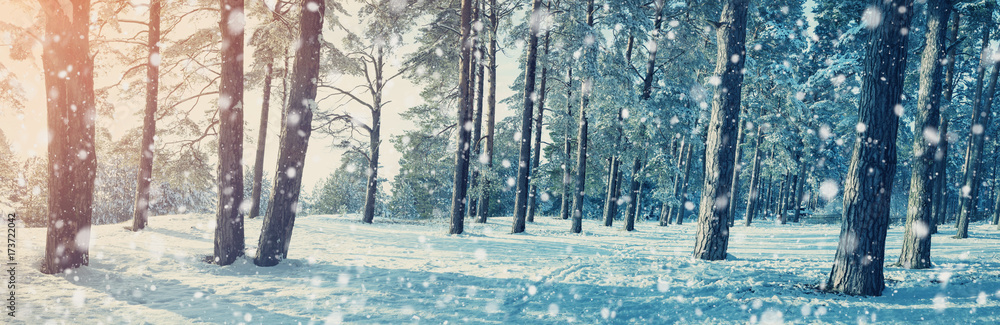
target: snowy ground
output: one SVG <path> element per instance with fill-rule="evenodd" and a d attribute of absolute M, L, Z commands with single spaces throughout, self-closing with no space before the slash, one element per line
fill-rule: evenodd
<path fill-rule="evenodd" d="M 585 235 L 569 235 L 569 221 L 540 218 L 522 235 L 509 234 L 511 218 L 495 218 L 487 225 L 469 224 L 465 235 L 449 237 L 445 221 L 402 223 L 380 220 L 374 225 L 359 224 L 354 216 L 310 216 L 297 219 L 289 259 L 276 267 L 260 268 L 244 257 L 231 266 L 221 267 L 200 262 L 212 252 L 213 215 L 183 215 L 152 218 L 150 230 L 132 234 L 119 225 L 96 226 L 92 232 L 91 265 L 58 277 L 38 273 L 46 229 L 19 229 L 17 316 L 14 323 L 56 323 L 79 324 L 120 323 L 180 324 L 185 323 L 312 324 L 335 323 L 582 323 L 686 324 L 773 323 L 1000 323 L 1000 233 L 995 227 L 976 223 L 971 231 L 973 239 L 955 240 L 949 226 L 933 238 L 934 269 L 918 271 L 887 267 L 887 289 L 882 297 L 861 298 L 817 292 L 813 286 L 824 280 L 830 268 L 839 227 L 828 225 L 764 225 L 734 227 L 729 250 L 734 258 L 724 262 L 704 262 L 690 259 L 695 229 L 692 225 L 661 227 L 641 222 L 633 233 L 585 221 Z M 888 233 L 888 261 L 895 262 L 899 252 L 902 227 L 893 227 Z M 261 219 L 247 221 L 247 244 L 249 255 L 255 251 Z"/>

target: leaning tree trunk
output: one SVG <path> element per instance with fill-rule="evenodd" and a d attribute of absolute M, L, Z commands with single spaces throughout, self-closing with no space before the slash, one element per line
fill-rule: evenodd
<path fill-rule="evenodd" d="M 760 185 L 761 155 L 760 149 L 763 136 L 763 131 L 758 128 L 757 135 L 755 142 L 754 156 L 752 165 L 751 176 L 751 180 L 749 186 L 749 190 L 745 215 L 745 226 L 750 226 L 755 215 L 759 204 Z"/>
<path fill-rule="evenodd" d="M 243 215 L 249 211 L 249 206 L 243 207 L 243 129 L 243 59 L 244 31 L 242 27 L 244 2 L 240 0 L 220 0 L 222 47 L 222 58 L 219 100 L 219 130 L 218 145 L 219 165 L 217 178 L 218 188 L 218 201 L 213 262 L 222 265 L 232 264 L 238 256 L 243 256 L 245 245 Z"/>
<path fill-rule="evenodd" d="M 46 0 L 41 2 L 45 16 L 45 36 L 42 57 L 47 98 L 47 124 L 50 136 L 48 144 L 48 217 L 45 252 L 41 267 L 42 274 L 58 274 L 68 269 L 89 264 L 89 246 L 94 184 L 96 173 L 95 129 L 96 115 L 93 86 L 93 58 L 89 49 L 89 32 L 90 2 L 75 0 L 68 9 L 56 1 Z M 71 9 L 71 13 L 62 10 Z"/>
<path fill-rule="evenodd" d="M 265 74 L 262 105 L 255 158 L 253 174 L 253 181 L 251 193 L 252 206 L 248 218 L 256 218 L 260 213 L 260 208 L 264 157 L 266 146 L 267 127 L 273 75 L 273 58 L 265 67 Z"/>
<path fill-rule="evenodd" d="M 158 100 L 159 66 L 161 59 L 159 48 L 161 1 L 157 0 L 150 1 L 147 44 L 148 54 L 146 84 L 146 98 L 140 154 L 140 161 L 134 205 L 132 231 L 138 231 L 143 229 L 148 225 L 149 209 L 149 194 L 153 161 L 155 148 L 154 141 L 156 130 L 156 114 Z"/>
<path fill-rule="evenodd" d="M 571 140 L 570 135 L 571 131 L 572 109 L 572 68 L 569 68 L 567 77 L 566 116 L 567 121 L 564 132 L 564 162 L 562 166 L 562 198 L 561 202 L 560 215 L 563 220 L 568 219 L 569 215 L 571 195 L 569 191 L 569 186 L 572 182 L 570 174 L 571 148 Z"/>
<path fill-rule="evenodd" d="M 680 202 L 675 206 L 668 206 L 665 202 L 661 214 L 659 224 L 661 226 L 666 226 L 671 223 L 674 215 L 683 208 L 683 199 L 680 195 L 683 181 L 680 168 L 684 168 L 686 165 L 687 157 L 693 149 L 688 139 L 683 139 L 676 157 L 678 169 L 674 176 L 673 193 L 674 198 Z"/>
<path fill-rule="evenodd" d="M 619 186 L 620 180 L 620 165 L 621 161 L 614 155 L 608 159 L 609 163 L 608 165 L 609 171 L 607 179 L 607 190 L 603 215 L 604 226 L 611 227 L 617 212 L 620 188 Z"/>
<path fill-rule="evenodd" d="M 921 62 L 917 109 L 914 124 L 916 129 L 922 132 L 914 132 L 914 156 L 911 162 L 912 170 L 906 222 L 901 253 L 898 264 L 906 268 L 919 269 L 931 267 L 930 256 L 931 241 L 930 228 L 933 221 L 931 208 L 933 197 L 933 188 L 937 171 L 936 164 L 944 162 L 934 158 L 941 139 L 938 127 L 940 123 L 940 105 L 942 86 L 942 66 L 940 62 L 946 58 L 945 38 L 951 7 L 950 0 L 931 0 L 927 5 L 928 14 L 926 42 Z"/>
<path fill-rule="evenodd" d="M 472 0 L 461 0 L 461 36 L 459 45 L 461 52 L 459 83 L 459 106 L 457 126 L 458 134 L 458 143 L 456 147 L 455 164 L 451 209 L 450 234 L 461 234 L 464 230 L 464 218 L 467 201 L 470 136 L 471 130 L 463 126 L 471 122 L 472 114 L 472 102 L 471 93 L 472 81 L 470 60 L 472 56 L 469 40 L 471 35 L 471 7 Z"/>
<path fill-rule="evenodd" d="M 277 170 L 269 204 L 264 218 L 256 256 L 253 262 L 259 266 L 274 266 L 287 257 L 294 221 L 299 208 L 299 200 L 304 163 L 309 138 L 312 129 L 311 122 L 315 104 L 321 45 L 318 38 L 322 31 L 325 8 L 323 1 L 303 0 L 299 25 L 299 46 L 296 51 L 292 74 L 291 87 L 284 114 L 285 118 L 279 140 L 279 156 L 277 164 Z M 317 6 L 318 10 L 309 10 L 311 6 Z"/>
<path fill-rule="evenodd" d="M 730 202 L 728 206 L 729 212 L 728 223 L 731 228 L 734 224 L 738 206 L 739 192 L 739 180 L 742 169 L 741 158 L 742 160 L 742 146 L 744 143 L 744 124 L 741 124 L 737 133 L 736 149 L 734 159 L 734 168 L 730 186 L 731 190 L 730 197 Z"/>
<path fill-rule="evenodd" d="M 491 30 L 489 50 L 489 91 L 487 100 L 488 112 L 486 118 L 486 129 L 487 129 L 485 154 L 486 170 L 491 170 L 493 165 L 493 159 L 495 127 L 496 97 L 496 77 L 497 65 L 496 61 L 497 49 L 496 37 L 497 39 L 498 16 L 496 0 L 490 0 L 491 20 Z M 490 202 L 490 178 L 483 178 L 481 186 L 482 190 L 478 201 L 479 205 L 477 209 L 478 218 L 476 220 L 477 223 L 486 223 L 488 219 Z"/>
<path fill-rule="evenodd" d="M 383 89 L 384 53 L 382 48 L 378 48 L 377 54 L 373 63 L 375 67 L 374 71 L 375 77 L 371 114 L 372 120 L 369 132 L 369 147 L 365 203 L 363 206 L 362 222 L 371 224 L 374 219 L 377 201 L 378 183 L 378 170 L 380 151 L 381 137 L 381 117 L 383 101 Z"/>
<path fill-rule="evenodd" d="M 626 223 L 624 229 L 627 231 L 634 231 L 635 216 L 639 205 L 640 185 L 642 181 L 642 178 L 639 174 L 642 167 L 641 162 L 639 158 L 635 158 L 632 171 L 632 177 L 629 191 L 630 201 L 626 210 Z"/>
<path fill-rule="evenodd" d="M 711 118 L 707 132 L 704 185 L 700 202 L 697 235 L 693 257 L 704 260 L 722 260 L 726 258 L 729 235 L 728 225 L 731 188 L 737 137 L 745 55 L 746 18 L 750 0 L 727 0 L 723 8 L 717 33 L 718 46 L 715 73 L 722 81 L 714 97 Z"/>
<path fill-rule="evenodd" d="M 535 122 L 534 142 L 532 146 L 533 152 L 532 154 L 531 169 L 533 173 L 537 173 L 540 161 L 541 149 L 541 136 L 543 124 L 543 120 L 545 108 L 544 108 L 547 90 L 547 64 L 544 64 L 542 70 L 537 111 L 537 117 L 534 122 Z M 537 184 L 531 182 L 528 200 L 527 222 L 534 222 L 534 218 L 537 208 Z M 547 31 L 545 37 L 544 47 L 546 57 L 549 52 L 549 32 Z"/>
<path fill-rule="evenodd" d="M 840 238 L 833 267 L 828 280 L 823 287 L 827 290 L 854 295 L 880 295 L 885 287 L 883 272 L 886 233 L 889 222 L 889 210 L 896 165 L 896 142 L 899 117 L 894 113 L 901 100 L 906 67 L 907 41 L 904 30 L 909 28 L 913 10 L 913 0 L 871 0 L 870 4 L 881 16 L 881 24 L 868 30 L 863 63 L 862 86 L 860 95 L 858 139 L 855 143 L 850 168 L 846 176 L 844 191 L 844 208 Z"/>
<path fill-rule="evenodd" d="M 970 165 L 975 162 L 970 161 L 972 154 L 974 138 L 972 133 L 967 140 L 965 158 L 962 167 L 962 188 L 958 191 L 959 201 L 959 213 L 960 215 L 966 211 L 966 203 L 970 201 L 965 198 L 971 194 L 971 187 L 966 187 L 968 178 L 971 176 L 970 172 Z M 970 125 L 982 127 L 980 113 L 980 106 L 986 69 L 985 56 L 983 56 L 977 68 L 976 83 L 972 108 L 971 120 Z M 987 28 L 983 30 L 982 44 L 983 50 L 981 53 L 986 53 L 986 49 L 988 45 L 990 30 Z M 958 216 L 955 219 L 955 228 L 960 227 L 962 217 Z M 969 192 L 964 191 L 968 188 Z"/>
<path fill-rule="evenodd" d="M 970 188 L 969 194 L 962 195 L 962 209 L 959 216 L 958 230 L 955 238 L 968 238 L 968 226 L 971 219 L 976 214 L 982 180 L 982 161 L 984 142 L 991 118 L 991 108 L 996 86 L 998 75 L 1000 71 L 1000 61 L 993 63 L 993 69 L 990 75 L 989 85 L 985 94 L 974 99 L 971 138 L 967 161 L 967 167 L 965 175 L 963 188 Z M 988 27 L 984 31 L 983 47 L 985 51 L 989 43 Z M 980 69 L 987 64 L 989 59 L 984 53 Z"/>
<path fill-rule="evenodd" d="M 529 41 L 527 47 L 527 56 L 524 81 L 525 87 L 523 93 L 523 105 L 519 156 L 515 202 L 515 211 L 512 233 L 520 233 L 524 231 L 526 218 L 529 185 L 531 169 L 531 149 L 532 121 L 534 105 L 534 97 L 537 59 L 538 35 L 540 28 L 540 21 L 529 22 Z M 532 17 L 540 13 L 541 0 L 533 0 Z"/>
<path fill-rule="evenodd" d="M 589 104 L 592 81 L 588 76 L 581 84 L 581 102 L 579 118 L 580 118 L 577 148 L 576 189 L 573 207 L 573 214 L 570 233 L 582 233 L 582 220 L 583 214 L 586 174 L 587 147 L 588 121 L 586 115 L 586 110 Z M 594 0 L 587 0 L 587 25 L 593 28 L 594 22 Z"/>

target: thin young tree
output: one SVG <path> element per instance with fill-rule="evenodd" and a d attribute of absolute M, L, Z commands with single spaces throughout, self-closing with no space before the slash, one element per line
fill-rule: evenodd
<path fill-rule="evenodd" d="M 492 169 L 493 163 L 494 142 L 495 128 L 496 96 L 496 73 L 497 65 L 496 61 L 497 49 L 497 40 L 499 21 L 499 11 L 495 0 L 490 0 L 490 12 L 489 16 L 490 28 L 490 38 L 487 56 L 488 56 L 489 86 L 487 97 L 486 130 L 486 134 L 485 138 L 486 144 L 484 155 L 481 160 L 485 161 L 485 170 Z M 490 200 L 490 180 L 484 177 L 481 184 L 482 191 L 478 200 L 479 205 L 477 209 L 478 216 L 475 221 L 478 223 L 486 223 L 488 219 Z"/>
<path fill-rule="evenodd" d="M 581 100 L 579 119 L 578 139 L 577 146 L 576 187 L 574 197 L 571 228 L 570 233 L 582 233 L 582 223 L 584 200 L 586 185 L 587 137 L 589 127 L 586 112 L 590 99 L 593 84 L 592 79 L 588 76 L 582 81 L 580 94 Z M 586 21 L 588 26 L 593 27 L 594 23 L 594 0 L 587 0 L 587 16 Z"/>
<path fill-rule="evenodd" d="M 143 229 L 148 225 L 150 187 L 154 154 L 154 138 L 156 131 L 156 114 L 158 102 L 159 74 L 159 65 L 161 58 L 159 46 L 160 35 L 161 0 L 151 0 L 149 7 L 149 17 L 147 39 L 148 60 L 146 64 L 146 97 L 140 153 L 140 160 L 134 205 L 132 231 L 138 231 Z"/>
<path fill-rule="evenodd" d="M 298 41 L 299 45 L 296 50 L 288 102 L 283 112 L 284 119 L 279 140 L 279 156 L 277 164 L 277 171 L 271 192 L 271 197 L 264 218 L 254 263 L 259 266 L 274 266 L 287 256 L 295 218 L 300 206 L 299 199 L 306 151 L 311 133 L 313 112 L 316 108 L 316 97 L 320 55 L 322 30 L 325 7 L 324 1 L 316 0 L 303 0 L 301 4 Z"/>
<path fill-rule="evenodd" d="M 907 39 L 905 31 L 909 29 L 913 11 L 913 0 L 871 0 L 863 18 L 867 29 L 862 66 L 864 70 L 858 110 L 857 139 L 854 145 L 850 168 L 846 176 L 843 198 L 844 204 L 840 238 L 832 270 L 826 283 L 822 286 L 825 290 L 853 295 L 880 295 L 885 287 L 883 271 L 886 233 L 889 222 L 890 202 L 896 165 L 896 142 L 899 117 L 895 112 L 901 104 L 907 56 Z"/>
<path fill-rule="evenodd" d="M 898 264 L 906 268 L 921 269 L 930 267 L 930 253 L 931 243 L 930 228 L 933 221 L 931 214 L 934 180 L 938 177 L 936 165 L 944 162 L 934 157 L 942 137 L 939 132 L 940 118 L 940 107 L 943 78 L 941 61 L 946 58 L 945 40 L 951 8 L 951 0 L 930 0 L 927 5 L 927 25 L 926 44 L 923 51 L 920 70 L 920 88 L 918 92 L 917 113 L 914 121 L 916 130 L 923 130 L 914 134 L 914 156 L 910 165 L 912 169 L 907 216 L 902 249 Z"/>
<path fill-rule="evenodd" d="M 723 7 L 720 21 L 716 23 L 718 46 L 716 61 L 715 76 L 720 82 L 713 100 L 711 118 L 708 128 L 705 156 L 705 175 L 699 212 L 697 236 L 694 251 L 694 258 L 706 260 L 722 260 L 726 258 L 729 234 L 728 226 L 731 189 L 737 131 L 742 90 L 743 72 L 746 50 L 745 42 L 747 14 L 750 0 L 727 0 Z"/>
<path fill-rule="evenodd" d="M 978 81 L 976 96 L 973 100 L 973 110 L 969 145 L 966 154 L 965 174 L 963 181 L 963 189 L 968 189 L 968 193 L 963 193 L 960 212 L 957 225 L 958 231 L 954 238 L 967 238 L 970 219 L 977 214 L 980 189 L 983 177 L 982 159 L 985 144 L 984 143 L 991 120 L 991 108 L 997 81 L 998 73 L 1000 69 L 1000 61 L 995 61 L 991 72 L 986 92 L 982 93 L 982 80 Z M 980 77 L 989 65 L 991 60 L 988 49 L 989 39 L 989 28 L 984 28 L 983 37 L 983 53 L 980 62 L 979 71 Z"/>
<path fill-rule="evenodd" d="M 956 12 L 952 14 L 952 23 L 948 39 L 954 43 L 947 48 L 947 67 L 944 76 L 943 92 L 939 110 L 941 117 L 939 133 L 940 139 L 935 156 L 938 162 L 935 166 L 937 173 L 934 185 L 932 212 L 931 234 L 937 233 L 937 226 L 943 222 L 946 216 L 945 209 L 947 202 L 947 173 L 949 145 L 948 130 L 951 103 L 954 86 L 954 79 L 955 61 L 960 23 L 960 14 Z"/>
<path fill-rule="evenodd" d="M 533 137 L 531 170 L 536 173 L 540 163 L 542 130 L 546 99 L 547 90 L 547 78 L 548 70 L 547 57 L 549 53 L 550 45 L 550 32 L 546 31 L 544 39 L 544 51 L 540 84 L 538 94 L 537 111 L 537 115 L 534 121 L 535 122 Z M 527 219 L 529 223 L 533 222 L 538 209 L 537 203 L 538 195 L 538 186 L 535 182 L 531 182 L 528 196 Z"/>
<path fill-rule="evenodd" d="M 93 194 L 96 171 L 95 125 L 96 111 L 94 91 L 93 58 L 89 46 L 90 1 L 72 0 L 65 7 L 62 1 L 40 0 L 45 17 L 45 38 L 42 44 L 42 55 L 47 101 L 47 124 L 50 131 L 50 139 L 48 143 L 48 218 L 44 258 L 41 267 L 42 274 L 59 274 L 68 269 L 89 264 L 89 244 L 91 220 L 93 209 Z"/>

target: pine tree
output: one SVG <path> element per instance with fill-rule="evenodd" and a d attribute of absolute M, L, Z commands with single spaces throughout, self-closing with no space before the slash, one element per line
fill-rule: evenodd
<path fill-rule="evenodd" d="M 906 71 L 907 37 L 902 31 L 908 30 L 913 13 L 913 0 L 896 0 L 890 1 L 872 0 L 863 18 L 868 30 L 863 67 L 865 72 L 863 76 L 858 113 L 857 135 L 850 167 L 844 187 L 844 209 L 839 242 L 833 266 L 828 280 L 822 288 L 826 290 L 854 295 L 880 295 L 885 287 L 883 272 L 886 233 L 889 222 L 889 208 L 896 166 L 896 142 L 899 117 L 894 113 L 901 103 L 903 80 Z"/>
<path fill-rule="evenodd" d="M 144 229 L 148 223 L 149 211 L 149 191 L 152 174 L 152 167 L 154 155 L 154 138 L 156 131 L 156 113 L 158 102 L 159 76 L 159 66 L 161 59 L 159 47 L 160 35 L 161 0 L 152 0 L 150 3 L 148 29 L 147 35 L 148 61 L 146 66 L 147 72 L 146 98 L 142 140 L 140 150 L 140 160 L 133 216 L 132 231 L 138 231 Z"/>
<path fill-rule="evenodd" d="M 279 142 L 279 157 L 269 205 L 265 215 L 254 263 L 259 266 L 274 266 L 287 257 L 295 218 L 299 210 L 302 175 L 309 138 L 311 133 L 313 112 L 316 108 L 316 97 L 321 45 L 321 37 L 325 7 L 324 1 L 310 0 L 302 0 L 299 27 L 299 46 L 296 51 L 288 103 L 283 114 L 284 120 Z"/>
<path fill-rule="evenodd" d="M 41 4 L 45 15 L 45 40 L 42 45 L 42 61 L 44 70 L 46 95 L 50 96 L 47 101 L 47 120 L 50 136 L 48 147 L 48 217 L 45 252 L 40 271 L 46 274 L 59 274 L 65 270 L 89 264 L 89 244 L 93 197 L 97 165 L 95 138 L 96 109 L 94 99 L 93 60 L 89 42 L 90 2 L 77 0 L 69 2 L 70 6 L 54 0 L 41 0 Z"/>
<path fill-rule="evenodd" d="M 717 24 L 718 53 L 716 60 L 715 78 L 719 78 L 719 86 L 713 101 L 712 115 L 707 135 L 705 165 L 705 177 L 698 220 L 698 229 L 694 252 L 696 258 L 707 260 L 725 260 L 729 237 L 728 222 L 728 206 L 731 202 L 731 180 L 734 168 L 735 143 L 737 136 L 744 64 L 746 60 L 745 38 L 747 13 L 749 4 L 749 0 L 727 0 L 723 8 L 720 20 Z"/>
<path fill-rule="evenodd" d="M 931 246 L 930 225 L 933 221 L 931 214 L 931 204 L 933 197 L 933 188 L 937 171 L 936 165 L 944 162 L 934 157 L 941 139 L 939 131 L 941 94 L 943 78 L 941 61 L 946 58 L 945 37 L 948 27 L 952 5 L 949 0 L 931 0 L 928 5 L 926 44 L 923 51 L 920 72 L 920 87 L 915 124 L 916 130 L 914 137 L 914 156 L 911 163 L 912 169 L 907 217 L 902 250 L 898 264 L 907 268 L 921 269 L 930 267 L 930 250 Z"/>

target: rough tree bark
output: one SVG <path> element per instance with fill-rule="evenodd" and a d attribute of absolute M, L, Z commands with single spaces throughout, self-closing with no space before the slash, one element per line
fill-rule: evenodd
<path fill-rule="evenodd" d="M 515 212 L 512 233 L 520 233 L 524 231 L 526 218 L 529 186 L 531 169 L 531 150 L 532 120 L 535 101 L 535 85 L 537 61 L 538 35 L 541 23 L 540 19 L 529 19 L 529 41 L 527 45 L 527 56 L 524 83 L 525 84 L 520 137 L 520 144 L 515 202 Z M 541 0 L 533 0 L 531 18 L 540 14 Z"/>
<path fill-rule="evenodd" d="M 683 202 L 681 202 L 675 206 L 671 206 L 664 202 L 659 221 L 659 226 L 666 226 L 670 224 L 674 215 L 676 214 L 677 209 L 683 209 Z M 676 158 L 677 158 L 677 165 L 679 169 L 684 167 L 686 159 L 686 155 L 688 155 L 691 149 L 691 145 L 685 137 L 681 142 Z M 679 170 L 674 174 L 673 191 L 673 195 L 678 201 L 682 200 L 681 196 L 682 178 L 681 171 Z"/>
<path fill-rule="evenodd" d="M 140 149 L 140 161 L 137 179 L 136 195 L 134 203 L 132 231 L 138 231 L 143 229 L 148 225 L 149 209 L 149 194 L 153 161 L 155 148 L 154 141 L 156 130 L 156 113 L 158 102 L 159 66 L 161 59 L 159 48 L 161 0 L 150 1 L 147 43 L 148 52 L 146 66 L 146 99 L 144 115 L 142 137 Z"/>
<path fill-rule="evenodd" d="M 324 1 L 312 0 L 303 0 L 301 5 L 300 28 L 298 41 L 301 45 L 296 50 L 289 96 L 285 110 L 279 142 L 279 154 L 275 179 L 271 192 L 270 203 L 265 214 L 257 251 L 254 263 L 259 266 L 274 266 L 287 256 L 296 214 L 298 210 L 302 176 L 309 137 L 312 129 L 311 124 L 316 95 L 321 45 L 319 40 L 322 30 L 325 8 Z M 317 11 L 308 9 L 318 6 Z"/>
<path fill-rule="evenodd" d="M 453 188 L 453 195 L 451 205 L 451 217 L 449 234 L 461 234 L 464 230 L 464 218 L 467 200 L 469 161 L 469 151 L 471 132 L 471 128 L 466 128 L 465 125 L 471 123 L 472 116 L 471 80 L 471 67 L 470 62 L 472 58 L 471 47 L 471 14 L 472 0 L 461 0 L 461 36 L 459 45 L 461 52 L 459 83 L 459 106 L 457 126 L 458 134 L 458 144 L 456 149 Z"/>
<path fill-rule="evenodd" d="M 858 133 L 844 187 L 844 209 L 839 243 L 831 273 L 823 289 L 853 295 L 880 295 L 885 287 L 883 272 L 886 233 L 889 221 L 890 202 L 896 165 L 896 142 L 899 117 L 895 114 L 896 106 L 901 104 L 907 56 L 907 38 L 902 31 L 909 28 L 913 12 L 913 0 L 871 0 L 869 4 L 881 18 L 878 25 L 868 27 L 863 63 L 862 86 L 860 94 Z"/>
<path fill-rule="evenodd" d="M 934 157 L 941 139 L 939 131 L 940 117 L 940 105 L 942 86 L 942 66 L 940 62 L 946 58 L 946 36 L 951 8 L 950 0 L 929 0 L 927 6 L 927 25 L 926 44 L 922 54 L 917 107 L 914 123 L 916 131 L 913 144 L 914 156 L 910 165 L 912 169 L 906 223 L 901 254 L 897 263 L 905 268 L 920 269 L 931 267 L 930 256 L 931 243 L 930 228 L 933 221 L 931 208 L 933 196 L 933 188 L 937 172 L 936 165 L 944 162 Z"/>
<path fill-rule="evenodd" d="M 720 78 L 721 82 L 714 97 L 710 123 L 707 130 L 705 173 L 699 211 L 697 236 L 693 254 L 695 258 L 706 260 L 725 260 L 729 236 L 728 222 L 734 158 L 739 120 L 739 114 L 745 57 L 746 18 L 750 0 L 727 0 L 724 5 L 717 30 L 718 48 L 714 75 Z"/>
<path fill-rule="evenodd" d="M 249 210 L 249 206 L 244 207 L 243 185 L 243 80 L 243 47 L 244 43 L 243 12 L 244 4 L 243 0 L 220 0 L 222 47 L 222 58 L 219 100 L 219 132 L 218 147 L 219 163 L 217 179 L 218 191 L 218 201 L 213 262 L 220 265 L 228 265 L 233 263 L 237 257 L 244 255 L 245 242 L 243 217 Z"/>
<path fill-rule="evenodd" d="M 90 1 L 72 0 L 69 7 L 64 7 L 60 1 L 44 0 L 39 2 L 45 15 L 45 36 L 42 57 L 47 98 L 47 127 L 51 130 L 48 145 L 48 217 L 45 252 L 41 267 L 42 274 L 59 274 L 68 269 L 89 264 L 89 244 L 94 184 L 96 173 L 95 124 L 97 115 L 93 87 L 93 60 L 89 48 L 89 23 Z"/>
<path fill-rule="evenodd" d="M 958 230 L 955 238 L 968 238 L 968 224 L 978 211 L 979 194 L 982 182 L 982 160 L 984 148 L 984 142 L 991 119 L 991 108 L 1000 69 L 1000 60 L 993 64 L 986 92 L 973 101 L 973 117 L 970 144 L 967 154 L 967 167 L 962 188 L 969 188 L 968 194 L 962 195 L 962 209 L 959 216 Z M 985 53 L 989 43 L 989 28 L 984 28 L 983 48 Z M 984 53 L 980 69 L 988 63 L 990 59 Z"/>

